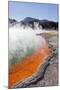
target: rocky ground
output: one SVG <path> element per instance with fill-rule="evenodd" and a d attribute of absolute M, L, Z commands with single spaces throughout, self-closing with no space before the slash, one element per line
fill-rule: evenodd
<path fill-rule="evenodd" d="M 46 39 L 48 43 L 50 48 L 52 48 L 53 52 L 52 57 L 49 62 L 49 65 L 46 69 L 44 76 L 40 81 L 39 79 L 36 83 L 32 84 L 31 84 L 27 87 L 38 87 L 51 86 L 57 86 L 58 84 L 58 71 L 59 73 L 58 68 L 58 34 L 57 33 L 53 34 L 55 33 L 49 33 L 51 34 L 48 33 L 46 34 L 42 34 L 43 37 L 46 38 Z"/>

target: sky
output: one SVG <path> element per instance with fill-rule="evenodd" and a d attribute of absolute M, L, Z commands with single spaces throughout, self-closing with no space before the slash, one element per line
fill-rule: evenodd
<path fill-rule="evenodd" d="M 23 20 L 24 18 L 29 17 L 40 19 L 40 20 L 45 19 L 53 21 L 58 21 L 58 4 L 49 4 L 39 3 L 35 3 L 21 2 L 9 1 L 9 6 L 8 4 L 9 12 L 9 18 L 15 19 L 19 21 Z"/>

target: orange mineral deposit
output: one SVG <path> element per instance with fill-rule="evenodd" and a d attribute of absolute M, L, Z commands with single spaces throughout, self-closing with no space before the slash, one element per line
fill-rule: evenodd
<path fill-rule="evenodd" d="M 14 65 L 9 71 L 9 88 L 10 88 L 15 85 L 17 84 L 15 83 L 17 83 L 24 80 L 29 77 L 33 75 L 33 74 L 37 72 L 38 67 L 42 65 L 46 59 L 51 53 L 50 51 L 51 51 L 50 47 L 49 49 L 47 45 L 43 45 L 45 46 L 39 49 L 30 56 L 28 56 L 21 61 L 23 62 L 20 62 Z"/>

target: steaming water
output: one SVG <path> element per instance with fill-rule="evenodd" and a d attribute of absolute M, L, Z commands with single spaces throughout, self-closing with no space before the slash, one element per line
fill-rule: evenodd
<path fill-rule="evenodd" d="M 44 47 L 44 46 L 46 43 L 45 39 L 40 36 L 36 36 L 36 31 L 32 31 L 34 30 L 28 28 L 24 29 L 22 28 L 13 27 L 9 28 L 9 66 L 13 65 L 14 64 L 20 60 L 23 60 L 21 59 L 29 55 L 30 55 L 38 49 Z"/>

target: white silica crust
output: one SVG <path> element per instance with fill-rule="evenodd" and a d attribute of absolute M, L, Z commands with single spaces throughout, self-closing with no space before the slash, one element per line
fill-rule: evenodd
<path fill-rule="evenodd" d="M 16 63 L 17 62 L 19 61 L 17 60 L 23 60 L 21 59 L 29 55 L 30 55 L 38 49 L 44 47 L 44 46 L 46 43 L 45 39 L 40 36 L 37 36 L 35 32 L 34 31 L 34 30 L 27 28 L 25 29 L 16 27 L 13 27 L 9 28 L 9 65 L 12 65 Z"/>

